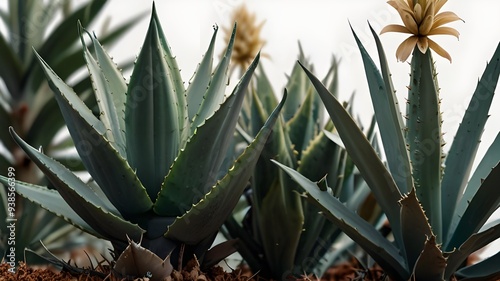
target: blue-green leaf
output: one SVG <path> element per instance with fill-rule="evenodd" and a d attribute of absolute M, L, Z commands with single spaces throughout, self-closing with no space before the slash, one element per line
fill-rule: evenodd
<path fill-rule="evenodd" d="M 214 28 L 214 32 L 208 48 L 191 81 L 190 80 L 189 85 L 186 91 L 187 101 L 188 108 L 189 120 L 193 119 L 200 108 L 201 104 L 209 86 L 212 73 L 213 57 L 215 41 L 218 29 L 218 27 Z"/>
<path fill-rule="evenodd" d="M 127 153 L 127 159 L 131 167 L 136 170 L 139 178 L 145 187 L 150 198 L 155 201 L 164 178 L 181 148 L 181 136 L 182 126 L 178 118 L 184 109 L 180 106 L 181 102 L 179 97 L 173 84 L 172 78 L 169 74 L 171 69 L 166 60 L 161 41 L 159 23 L 153 11 L 147 34 L 133 71 L 128 89 L 125 113 Z"/>
<path fill-rule="evenodd" d="M 452 226 L 449 233 L 449 239 L 445 242 L 444 249 L 451 250 L 455 247 L 459 247 L 463 243 L 474 233 L 475 233 L 484 225 L 486 221 L 491 215 L 500 205 L 500 188 L 498 188 L 498 184 L 500 181 L 500 164 L 497 164 L 491 171 L 487 177 L 483 180 L 480 187 L 471 199 L 469 205 L 462 205 L 467 207 L 465 210 L 457 210 L 456 216 L 452 222 Z"/>
<path fill-rule="evenodd" d="M 417 196 L 423 207 L 439 243 L 442 239 L 441 192 L 440 186 L 442 173 L 442 145 L 444 145 L 441 132 L 441 119 L 439 105 L 438 89 L 434 65 L 430 50 L 423 54 L 416 47 L 413 52 L 411 65 L 410 84 L 408 93 L 407 108 L 407 132 L 406 139 L 409 149 L 415 188 L 417 192 Z"/>
<path fill-rule="evenodd" d="M 93 178 L 97 182 L 111 202 L 121 213 L 126 219 L 128 214 L 144 213 L 152 208 L 152 202 L 148 196 L 145 189 L 125 159 L 121 157 L 116 150 L 103 135 L 106 130 L 102 122 L 98 120 L 74 92 L 71 88 L 61 81 L 45 62 L 39 57 L 42 66 L 46 74 L 64 117 L 71 135 L 75 143 L 75 146 L 85 166 Z"/>
<path fill-rule="evenodd" d="M 444 235 L 446 235 L 450 226 L 451 220 L 463 193 L 468 180 L 484 128 L 500 73 L 500 44 L 499 44 L 490 62 L 487 66 L 477 86 L 455 136 L 447 156 L 445 164 L 444 174 L 442 182 L 443 219 Z"/>
<path fill-rule="evenodd" d="M 306 190 L 307 195 L 311 202 L 317 206 L 329 220 L 336 224 L 337 226 L 360 246 L 393 277 L 403 280 L 407 280 L 410 276 L 409 271 L 401 255 L 395 245 L 390 242 L 384 237 L 370 224 L 357 215 L 356 213 L 349 209 L 336 198 L 332 196 L 326 191 L 321 191 L 318 187 L 316 183 L 312 182 L 294 170 L 275 161 L 272 161 L 275 163 L 296 181 L 300 186 Z"/>
<path fill-rule="evenodd" d="M 184 144 L 187 140 L 190 135 L 188 113 L 186 94 L 181 74 L 175 57 L 172 53 L 171 49 L 164 34 L 165 34 L 159 20 L 156 10 L 155 4 L 153 1 L 152 16 L 153 19 L 156 23 L 156 27 L 158 30 L 158 37 L 162 50 L 164 54 L 164 58 L 168 66 L 167 72 L 164 72 L 171 78 L 172 86 L 174 91 L 177 96 L 178 121 L 180 130 L 181 143 Z"/>
<path fill-rule="evenodd" d="M 382 73 L 381 74 L 374 62 L 364 47 L 354 31 L 352 31 L 357 43 L 362 56 L 374 110 L 382 141 L 384 146 L 388 164 L 392 175 L 401 193 L 409 193 L 413 187 L 413 180 L 411 174 L 411 168 L 405 140 L 403 135 L 404 125 L 395 93 L 386 58 L 380 39 L 370 26 L 370 29 L 376 42 Z"/>
<path fill-rule="evenodd" d="M 232 93 L 214 114 L 198 127 L 179 156 L 173 164 L 171 169 L 161 186 L 161 190 L 155 203 L 154 209 L 157 214 L 168 216 L 179 216 L 191 208 L 191 205 L 199 201 L 209 190 L 216 183 L 219 169 L 226 155 L 227 149 L 231 142 L 246 90 L 259 60 L 259 54 L 257 56 Z"/>
<path fill-rule="evenodd" d="M 31 184 L 19 181 L 15 181 L 16 192 L 19 194 L 52 213 L 84 231 L 89 233 L 100 238 L 101 235 L 97 232 L 71 208 L 57 190 L 52 190 L 45 187 Z M 8 178 L 0 175 L 0 182 L 6 186 L 8 183 Z"/>
<path fill-rule="evenodd" d="M 228 81 L 228 71 L 231 55 L 236 34 L 236 25 L 235 23 L 231 37 L 223 57 L 217 66 L 211 79 L 207 89 L 203 97 L 203 100 L 191 124 L 191 134 L 193 134 L 198 127 L 208 118 L 212 115 L 219 105 L 223 102 L 225 91 Z"/>
<path fill-rule="evenodd" d="M 400 201 L 401 207 L 401 215 L 402 231 L 406 256 L 405 260 L 408 264 L 408 268 L 414 268 L 416 263 L 424 248 L 427 241 L 427 237 L 431 237 L 432 231 L 422 208 L 416 197 L 415 189 L 412 189 L 411 192 Z"/>
<path fill-rule="evenodd" d="M 398 245 L 403 246 L 401 232 L 400 210 L 398 202 L 402 196 L 391 175 L 378 156 L 378 155 L 355 122 L 333 95 L 331 95 L 318 79 L 303 66 L 304 70 L 321 97 L 332 120 L 345 146 L 347 151 L 376 198 L 382 209 L 387 216 L 395 233 L 395 238 Z"/>
<path fill-rule="evenodd" d="M 500 280 L 500 270 L 497 265 L 500 264 L 500 251 L 492 256 L 473 265 L 468 266 L 461 269 L 454 274 L 461 279 L 459 280 L 468 281 L 496 280 Z"/>
<path fill-rule="evenodd" d="M 21 79 L 22 68 L 22 64 L 15 52 L 11 49 L 2 32 L 0 35 L 0 65 L 3 67 L 0 67 L 0 76 L 4 82 L 6 87 L 14 100 L 20 99 L 21 91 L 18 87 Z"/>
<path fill-rule="evenodd" d="M 102 208 L 106 205 L 89 186 L 82 182 L 79 178 L 66 168 L 54 160 L 25 143 L 16 133 L 11 130 L 12 135 L 18 144 L 37 165 L 56 188 L 60 195 L 75 212 L 80 217 L 93 229 L 101 235 L 108 238 L 126 241 L 126 233 L 135 239 L 140 238 L 142 231 L 138 226 L 124 220 L 117 214 L 113 214 Z M 46 201 L 46 208 L 60 208 L 52 205 L 57 205 L 61 203 L 60 201 Z M 32 198 L 35 202 L 39 196 L 27 195 L 27 197 Z M 55 213 L 59 215 L 66 215 L 63 213 Z M 126 232 L 117 231 L 118 228 Z M 54 194 L 49 196 L 55 196 Z"/>
<path fill-rule="evenodd" d="M 239 157 L 223 179 L 216 183 L 207 194 L 186 213 L 182 216 L 177 218 L 172 225 L 169 226 L 166 236 L 189 244 L 196 243 L 216 232 L 230 214 L 240 197 L 246 186 L 248 180 L 253 173 L 253 169 L 268 138 L 271 133 L 275 123 L 283 106 L 286 96 L 284 96 L 281 102 L 268 119 L 254 140 Z"/>
<path fill-rule="evenodd" d="M 124 131 L 126 130 L 125 123 L 125 109 L 126 99 L 127 85 L 121 71 L 104 49 L 101 44 L 94 35 L 94 37 L 91 36 L 96 58 L 98 63 L 102 70 L 102 74 L 103 74 L 107 81 L 117 117 L 119 127 L 123 132 L 123 138 L 125 139 Z"/>
<path fill-rule="evenodd" d="M 79 23 L 79 31 L 84 55 L 96 98 L 100 111 L 100 119 L 106 129 L 105 136 L 113 145 L 123 158 L 126 158 L 126 149 L 124 129 L 124 125 L 123 112 L 119 111 L 124 109 L 124 103 L 117 109 L 114 96 L 118 96 L 125 97 L 126 89 L 126 85 L 120 73 L 118 83 L 116 83 L 116 74 L 120 72 L 114 67 L 108 67 L 106 60 L 96 61 L 86 46 L 84 39 L 83 28 Z M 99 49 L 100 44 L 93 44 Z M 106 69 L 102 68 L 107 65 Z M 108 58 L 106 56 L 101 59 Z"/>

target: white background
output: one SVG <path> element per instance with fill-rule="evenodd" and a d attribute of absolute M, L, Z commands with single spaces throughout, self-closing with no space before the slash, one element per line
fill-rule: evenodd
<path fill-rule="evenodd" d="M 289 74 L 298 57 L 298 40 L 302 44 L 304 52 L 314 65 L 316 76 L 323 77 L 330 65 L 332 54 L 341 60 L 339 70 L 341 99 L 346 100 L 355 91 L 355 111 L 367 125 L 373 112 L 360 55 L 349 26 L 349 21 L 362 42 L 378 63 L 373 39 L 368 29 L 368 20 L 377 32 L 387 24 L 403 24 L 396 11 L 382 0 L 331 0 L 325 1 L 271 0 L 222 0 L 212 1 L 190 0 L 156 1 L 157 12 L 169 43 L 182 71 L 185 82 L 189 80 L 207 47 L 212 34 L 212 25 L 231 26 L 230 17 L 232 9 L 244 3 L 252 13 L 256 13 L 258 21 L 266 20 L 261 34 L 267 42 L 261 50 L 271 57 L 260 59 L 277 93 L 281 93 L 287 81 L 285 74 Z M 452 10 L 466 22 L 458 21 L 447 25 L 457 29 L 461 34 L 459 40 L 451 36 L 432 36 L 434 40 L 448 51 L 453 59 L 452 63 L 434 53 L 441 90 L 444 139 L 450 144 L 480 76 L 500 40 L 500 0 L 460 1 L 456 0 L 447 2 L 442 11 Z M 112 26 L 140 12 L 148 13 L 119 44 L 111 47 L 110 52 L 118 62 L 135 57 L 139 52 L 148 23 L 152 1 L 123 1 L 111 0 L 100 18 L 110 17 Z M 399 33 L 387 33 L 380 36 L 388 58 L 399 100 L 403 104 L 409 77 L 409 64 L 396 61 L 395 50 L 408 35 Z M 479 154 L 484 154 L 485 150 L 500 130 L 500 98 L 496 97 L 490 111 L 491 116 L 487 124 Z M 219 54 L 225 46 L 223 33 L 219 32 L 217 48 Z M 95 32 L 100 33 L 98 22 Z"/>
<path fill-rule="evenodd" d="M 315 73 L 320 77 L 325 76 L 333 54 L 342 60 L 339 68 L 340 86 L 340 99 L 347 100 L 354 91 L 356 95 L 354 107 L 364 124 L 368 124 L 373 112 L 361 59 L 349 26 L 349 21 L 367 49 L 376 58 L 375 46 L 367 25 L 368 20 L 377 32 L 387 24 L 402 24 L 398 13 L 383 0 L 254 0 L 250 1 L 236 0 L 158 0 L 155 5 L 168 41 L 182 71 L 184 82 L 188 81 L 209 44 L 214 24 L 231 27 L 230 12 L 244 2 L 250 11 L 257 14 L 258 21 L 266 20 L 261 34 L 267 42 L 262 51 L 271 57 L 261 59 L 276 92 L 281 93 L 286 83 L 285 74 L 289 74 L 297 58 L 298 52 L 297 41 L 301 42 L 306 55 L 315 66 Z M 455 22 L 448 25 L 460 30 L 460 41 L 451 36 L 434 36 L 433 40 L 445 48 L 452 56 L 453 64 L 435 54 L 442 100 L 441 110 L 443 114 L 445 139 L 450 144 L 479 78 L 500 40 L 500 0 L 484 0 L 470 1 L 452 0 L 443 7 L 442 11 L 452 10 L 466 22 Z M 112 27 L 144 11 L 147 15 L 136 24 L 126 37 L 114 46 L 105 46 L 118 63 L 134 58 L 140 49 L 147 27 L 152 1 L 110 0 L 96 25 L 87 28 L 100 35 L 103 21 L 108 18 Z M 380 36 L 387 54 L 399 100 L 403 104 L 409 77 L 409 67 L 407 63 L 396 62 L 395 49 L 408 36 L 404 34 L 389 33 Z M 489 145 L 500 130 L 500 97 L 495 97 L 477 158 L 480 159 Z M 220 31 L 217 44 L 218 55 L 225 44 Z M 500 247 L 498 242 L 489 252 L 496 252 Z M 6 3 L 0 0 L 0 7 L 5 9 Z"/>
<path fill-rule="evenodd" d="M 349 26 L 349 22 L 366 47 L 378 63 L 374 41 L 368 29 L 367 20 L 378 33 L 386 24 L 402 24 L 399 14 L 383 0 L 317 0 L 313 1 L 285 0 L 218 0 L 214 1 L 192 0 L 176 0 L 172 1 L 156 1 L 157 12 L 169 43 L 182 71 L 183 79 L 187 83 L 208 46 L 214 24 L 221 26 L 233 26 L 230 18 L 232 10 L 245 3 L 249 11 L 256 14 L 258 23 L 265 19 L 262 35 L 267 42 L 261 50 L 271 57 L 260 59 L 277 93 L 281 93 L 287 81 L 285 74 L 289 74 L 298 57 L 298 41 L 300 41 L 306 55 L 314 65 L 316 76 L 323 77 L 330 65 L 332 54 L 341 59 L 339 70 L 340 86 L 340 98 L 345 101 L 355 92 L 355 111 L 367 126 L 373 112 L 361 58 Z M 451 0 L 440 11 L 453 11 L 466 22 L 459 21 L 446 25 L 455 28 L 460 32 L 460 39 L 450 36 L 435 36 L 431 38 L 448 51 L 452 57 L 452 63 L 434 54 L 441 90 L 444 139 L 450 144 L 476 86 L 478 80 L 500 41 L 500 0 L 459 1 Z M 111 18 L 111 26 L 144 11 L 148 14 L 120 44 L 111 48 L 110 52 L 118 62 L 138 54 L 147 28 L 152 1 L 122 1 L 112 0 L 103 13 Z M 409 64 L 396 61 L 395 50 L 408 35 L 399 33 L 388 33 L 380 36 L 389 61 L 398 98 L 403 105 L 409 78 Z M 494 99 L 476 161 L 476 165 L 500 130 L 500 96 Z M 224 36 L 220 31 L 218 38 L 216 54 L 220 54 L 225 45 Z M 497 240 L 484 255 L 490 255 L 500 250 L 500 244 Z M 495 217 L 500 217 L 500 212 L 496 212 Z M 449 145 L 443 149 L 449 150 Z"/>

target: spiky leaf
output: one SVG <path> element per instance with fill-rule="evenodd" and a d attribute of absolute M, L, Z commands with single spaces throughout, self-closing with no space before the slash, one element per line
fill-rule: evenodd
<path fill-rule="evenodd" d="M 254 167 L 279 115 L 280 111 L 287 97 L 285 95 L 278 106 L 273 112 L 255 139 L 240 156 L 224 178 L 211 188 L 207 194 L 185 214 L 177 219 L 170 225 L 166 236 L 189 244 L 193 244 L 197 243 L 206 237 L 216 232 L 219 227 L 223 223 L 238 201 L 243 191 L 247 187 L 247 182 L 251 175 Z"/>

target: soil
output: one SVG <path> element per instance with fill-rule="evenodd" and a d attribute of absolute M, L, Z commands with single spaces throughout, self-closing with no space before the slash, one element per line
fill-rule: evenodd
<path fill-rule="evenodd" d="M 103 280 L 114 281 L 130 280 L 141 281 L 149 281 L 147 277 L 134 279 L 116 278 L 111 273 L 110 266 L 100 266 L 93 270 L 88 270 L 84 273 L 73 275 L 68 272 L 61 271 L 50 268 L 32 268 L 21 262 L 14 273 L 9 264 L 5 263 L 0 263 L 0 280 L 5 281 L 16 281 L 20 280 L 35 281 L 105 281 Z M 196 268 L 186 268 L 181 271 L 174 271 L 167 281 L 263 281 L 260 278 L 243 273 L 242 270 L 236 270 L 232 272 L 226 272 L 220 267 L 216 266 L 211 268 L 206 272 L 202 272 Z"/>
<path fill-rule="evenodd" d="M 36 281 L 114 281 L 131 280 L 133 279 L 122 279 L 112 276 L 111 271 L 109 266 L 101 265 L 91 270 L 88 269 L 83 273 L 76 275 L 68 272 L 56 270 L 51 268 L 33 268 L 21 262 L 15 272 L 11 271 L 8 263 L 0 263 L 0 280 L 5 281 L 15 281 L 19 280 Z M 191 267 L 188 265 L 181 271 L 174 271 L 167 281 L 271 281 L 252 274 L 249 269 L 242 267 L 231 272 L 227 272 L 218 266 L 213 267 L 206 272 L 202 272 L 196 267 Z M 365 271 L 361 270 L 356 262 L 349 262 L 330 268 L 320 280 L 310 276 L 296 280 L 311 281 L 332 281 L 365 280 L 384 280 L 383 272 L 380 268 L 376 268 Z M 138 278 L 133 280 L 138 281 L 148 281 L 148 278 Z"/>

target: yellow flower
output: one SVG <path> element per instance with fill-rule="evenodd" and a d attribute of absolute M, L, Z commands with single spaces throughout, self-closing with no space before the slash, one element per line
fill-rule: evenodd
<path fill-rule="evenodd" d="M 392 24 L 387 26 L 382 29 L 381 34 L 387 32 L 399 32 L 413 34 L 401 43 L 396 52 L 397 60 L 405 62 L 416 45 L 420 51 L 425 54 L 429 47 L 439 55 L 448 59 L 451 63 L 451 56 L 440 46 L 428 37 L 430 35 L 450 35 L 455 36 L 458 40 L 459 33 L 456 29 L 448 27 L 443 27 L 443 25 L 454 21 L 461 20 L 455 13 L 449 11 L 438 13 L 447 0 L 390 0 L 387 3 L 396 9 L 403 21 L 404 25 L 400 25 Z"/>
<path fill-rule="evenodd" d="M 261 38 L 260 33 L 265 21 L 256 24 L 256 14 L 250 14 L 244 5 L 242 5 L 232 13 L 231 23 L 237 22 L 237 29 L 235 41 L 232 54 L 232 59 L 234 67 L 238 67 L 241 71 L 245 71 L 266 41 Z M 223 27 L 226 41 L 229 41 L 232 32 L 232 28 Z M 263 54 L 262 56 L 267 56 Z"/>

